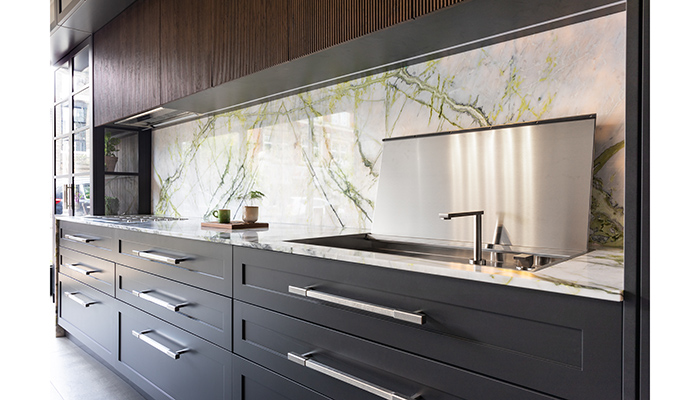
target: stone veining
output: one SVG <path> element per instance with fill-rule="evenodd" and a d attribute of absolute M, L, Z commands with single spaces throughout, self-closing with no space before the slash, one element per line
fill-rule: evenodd
<path fill-rule="evenodd" d="M 609 246 L 622 246 L 624 209 L 624 109 L 625 15 L 619 13 L 584 22 L 306 92 L 156 131 L 154 135 L 154 209 L 156 213 L 207 217 L 214 208 L 227 207 L 238 210 L 240 206 L 239 196 L 252 188 L 268 193 L 262 205 L 261 220 L 370 229 L 381 160 L 383 138 L 594 113 L 598 114 L 592 191 L 590 241 Z"/>

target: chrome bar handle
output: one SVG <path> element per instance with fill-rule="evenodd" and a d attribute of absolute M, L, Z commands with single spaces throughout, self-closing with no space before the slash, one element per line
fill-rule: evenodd
<path fill-rule="evenodd" d="M 421 314 L 417 313 L 408 312 L 351 299 L 321 292 L 316 290 L 296 287 L 289 285 L 288 291 L 294 294 L 306 297 L 318 299 L 324 301 L 365 311 L 420 325 L 424 324 L 425 320 L 425 316 Z"/>
<path fill-rule="evenodd" d="M 68 298 L 84 307 L 88 307 L 91 305 L 96 304 L 99 302 L 92 300 L 87 302 L 77 297 L 77 294 L 80 294 L 79 290 L 74 292 L 64 292 L 64 293 L 67 297 Z"/>
<path fill-rule="evenodd" d="M 90 242 L 99 240 L 99 239 L 91 237 L 85 237 L 74 235 L 68 234 L 64 234 L 64 238 L 67 239 L 80 242 L 83 243 L 90 243 Z"/>
<path fill-rule="evenodd" d="M 88 276 L 93 273 L 99 272 L 102 270 L 95 270 L 85 269 L 80 267 L 80 263 L 74 263 L 72 264 L 63 264 L 63 266 L 72 270 L 80 273 L 84 275 L 88 275 Z"/>
<path fill-rule="evenodd" d="M 287 354 L 289 360 L 301 365 L 348 384 L 387 400 L 411 400 L 410 397 L 404 396 L 348 374 L 313 360 L 311 358 L 291 352 Z"/>
<path fill-rule="evenodd" d="M 137 256 L 147 259 L 151 261 L 169 263 L 167 264 L 176 265 L 183 261 L 187 260 L 187 257 L 171 257 L 153 252 L 149 250 L 148 251 L 132 250 L 132 253 Z"/>
<path fill-rule="evenodd" d="M 190 304 L 186 302 L 178 304 L 173 304 L 161 299 L 159 299 L 149 294 L 152 290 L 148 290 L 142 291 L 132 290 L 132 294 L 147 301 L 165 308 L 174 312 L 178 312 L 181 308 Z"/>
<path fill-rule="evenodd" d="M 171 358 L 175 360 L 179 359 L 181 354 L 186 352 L 190 349 L 187 348 L 181 349 L 182 350 L 173 351 L 166 346 L 147 336 L 146 334 L 154 331 L 152 329 L 148 329 L 139 332 L 132 330 L 132 335 L 154 348 L 169 356 Z"/>

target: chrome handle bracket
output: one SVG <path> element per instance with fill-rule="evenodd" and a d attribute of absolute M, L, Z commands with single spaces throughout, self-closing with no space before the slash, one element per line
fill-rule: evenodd
<path fill-rule="evenodd" d="M 301 288 L 289 285 L 288 290 L 289 292 L 297 295 L 320 300 L 335 304 L 365 311 L 420 325 L 425 324 L 425 315 L 418 313 L 404 311 L 347 298 L 322 292 L 308 288 Z"/>

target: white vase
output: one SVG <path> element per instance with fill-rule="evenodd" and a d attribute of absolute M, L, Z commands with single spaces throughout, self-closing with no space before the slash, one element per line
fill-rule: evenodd
<path fill-rule="evenodd" d="M 253 223 L 257 221 L 258 220 L 259 208 L 258 206 L 244 206 L 244 208 L 242 216 L 243 221 L 247 223 Z"/>

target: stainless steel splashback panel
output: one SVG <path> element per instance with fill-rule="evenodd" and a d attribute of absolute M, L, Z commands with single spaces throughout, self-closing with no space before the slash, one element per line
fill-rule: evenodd
<path fill-rule="evenodd" d="M 384 141 L 383 157 L 372 229 L 373 234 L 467 242 L 473 242 L 473 218 L 459 218 L 447 221 L 438 218 L 439 213 L 483 210 L 483 243 L 492 243 L 497 225 L 502 224 L 501 244 L 538 248 L 551 253 L 578 253 L 587 251 L 595 122 L 595 114 L 577 117 L 482 129 L 388 139 Z"/>

